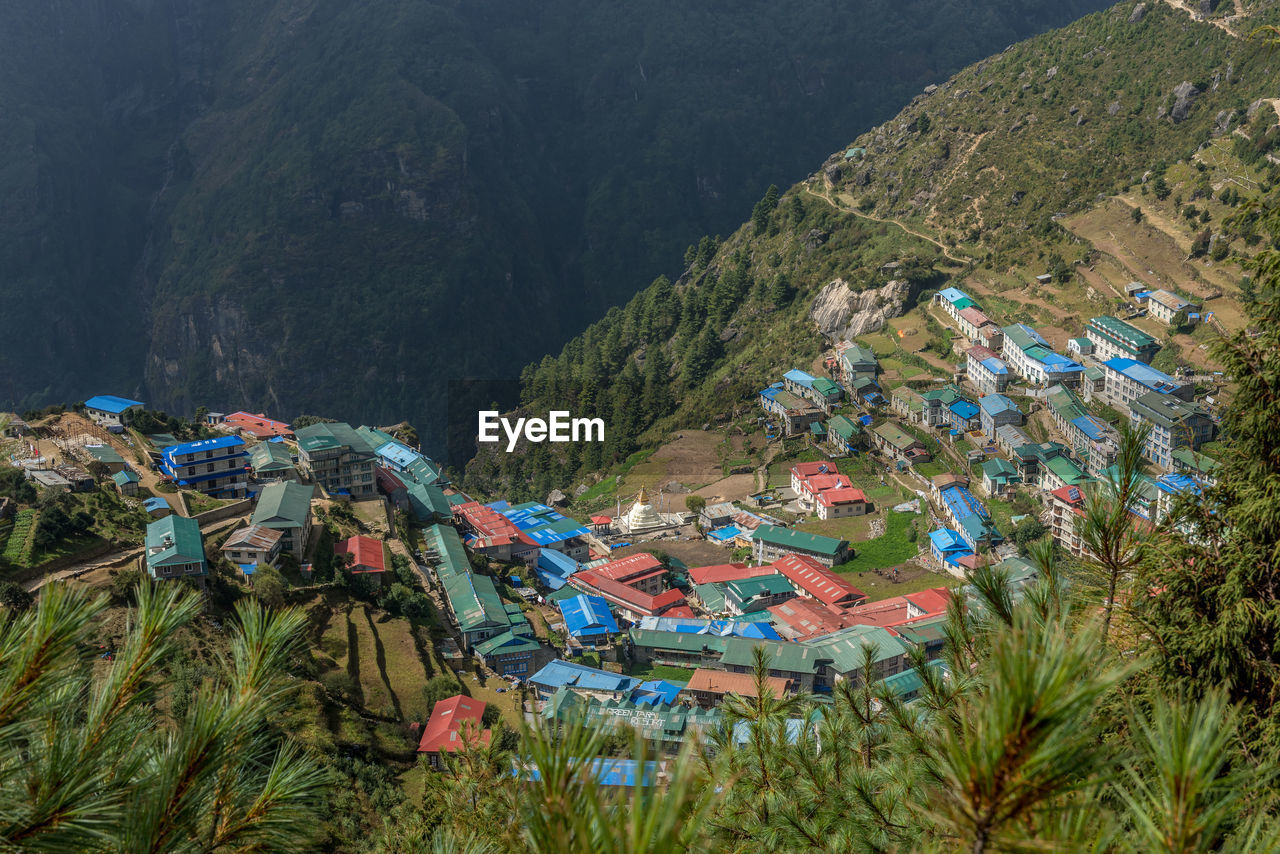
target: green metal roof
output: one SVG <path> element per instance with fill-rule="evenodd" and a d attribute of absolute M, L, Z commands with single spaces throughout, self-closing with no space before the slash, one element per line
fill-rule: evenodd
<path fill-rule="evenodd" d="M 692 589 L 707 609 L 714 613 L 724 611 L 726 607 L 724 584 L 715 583 L 693 585 Z"/>
<path fill-rule="evenodd" d="M 270 528 L 296 527 L 304 524 L 310 509 L 310 501 L 314 493 L 314 486 L 285 481 L 266 485 L 260 494 L 250 523 Z"/>
<path fill-rule="evenodd" d="M 820 437 L 825 436 L 827 431 L 820 422 L 815 421 L 810 424 L 810 432 L 814 435 Z"/>
<path fill-rule="evenodd" d="M 1130 403 L 1130 411 L 1135 416 L 1167 429 L 1175 427 L 1196 416 L 1209 417 L 1203 407 L 1194 403 L 1189 403 L 1157 391 L 1153 391 L 1145 394 Z"/>
<path fill-rule="evenodd" d="M 1143 331 L 1113 316 L 1100 316 L 1089 319 L 1088 325 L 1121 348 L 1134 353 L 1159 345 L 1156 339 Z"/>
<path fill-rule="evenodd" d="M 262 442 L 251 447 L 249 455 L 251 467 L 258 473 L 281 471 L 293 469 L 292 456 L 288 447 L 282 443 Z"/>
<path fill-rule="evenodd" d="M 828 422 L 827 426 L 829 431 L 835 433 L 846 441 L 851 441 L 854 437 L 862 432 L 862 428 L 860 424 L 843 415 L 838 415 L 831 418 Z"/>
<path fill-rule="evenodd" d="M 978 304 L 973 300 L 967 296 L 956 300 L 953 304 L 956 310 L 959 311 L 971 307 L 977 307 Z"/>
<path fill-rule="evenodd" d="M 834 394 L 838 394 L 842 391 L 839 386 L 829 378 L 819 377 L 814 380 L 813 385 L 814 389 L 825 396 L 829 396 Z"/>
<path fill-rule="evenodd" d="M 124 463 L 124 459 L 120 455 L 115 449 L 108 445 L 85 445 L 84 450 L 97 461 L 109 464 Z"/>
<path fill-rule="evenodd" d="M 1211 474 L 1219 467 L 1219 463 L 1211 458 L 1185 447 L 1180 447 L 1172 452 L 1172 458 L 1182 466 L 1189 470 L 1206 474 Z"/>
<path fill-rule="evenodd" d="M 168 565 L 179 565 L 206 561 L 199 524 L 195 519 L 175 515 L 171 515 L 148 524 L 145 537 L 146 559 L 148 567 Z M 160 549 L 153 554 L 152 549 Z"/>
<path fill-rule="evenodd" d="M 315 424 L 295 431 L 295 436 L 300 448 L 309 454 L 321 451 L 346 447 L 357 453 L 372 455 L 373 451 L 364 437 L 345 422 Z"/>
<path fill-rule="evenodd" d="M 906 650 L 902 643 L 883 627 L 857 625 L 802 645 L 813 648 L 830 661 L 831 668 L 841 673 L 850 673 L 861 668 L 863 661 L 863 648 L 869 645 L 873 650 L 873 663 L 879 663 L 905 654 Z"/>
<path fill-rule="evenodd" d="M 729 641 L 734 639 L 716 635 L 685 632 L 670 632 L 632 628 L 629 632 L 630 639 L 636 646 L 653 649 L 677 650 L 690 653 L 701 652 L 705 649 L 723 653 Z"/>
<path fill-rule="evenodd" d="M 805 533 L 792 529 L 781 528 L 766 524 L 758 527 L 752 534 L 752 539 L 761 541 L 788 548 L 795 548 L 810 552 L 832 556 L 837 555 L 843 546 L 847 545 L 847 541 L 819 535 Z"/>
<path fill-rule="evenodd" d="M 1017 469 L 1011 463 L 1004 459 L 999 457 L 995 457 L 983 463 L 981 467 L 985 476 L 994 480 L 1000 477 L 1007 477 L 1017 475 Z"/>
<path fill-rule="evenodd" d="M 473 649 L 478 655 L 487 656 L 496 653 L 503 655 L 524 652 L 535 652 L 541 649 L 541 645 L 535 640 L 530 638 L 526 635 L 518 634 L 509 630 L 492 637 L 474 645 Z"/>
<path fill-rule="evenodd" d="M 831 653 L 820 645 L 742 638 L 725 638 L 725 646 L 719 662 L 727 666 L 754 667 L 754 649 L 762 646 L 768 658 L 770 669 L 796 673 L 814 673 L 831 659 Z"/>
<path fill-rule="evenodd" d="M 407 491 L 411 508 L 418 521 L 427 522 L 437 519 L 448 519 L 452 517 L 452 508 L 441 489 L 435 486 L 415 482 L 407 485 Z"/>
<path fill-rule="evenodd" d="M 136 473 L 128 469 L 112 474 L 112 480 L 119 486 L 123 486 L 129 483 L 138 483 L 140 479 Z"/>
<path fill-rule="evenodd" d="M 440 554 L 440 563 L 435 570 L 443 583 L 444 579 L 471 572 L 471 567 L 465 549 L 456 530 L 451 527 L 437 524 L 426 528 L 423 532 L 426 547 Z"/>
<path fill-rule="evenodd" d="M 491 578 L 467 571 L 443 581 L 444 592 L 462 631 L 466 632 L 492 625 L 510 627 L 510 618 Z"/>
<path fill-rule="evenodd" d="M 1091 480 L 1071 459 L 1065 456 L 1055 456 L 1043 461 L 1045 466 L 1068 485 L 1077 485 Z"/>
<path fill-rule="evenodd" d="M 727 582 L 726 591 L 732 591 L 740 603 L 761 595 L 777 595 L 789 592 L 794 592 L 794 587 L 784 575 L 776 574 L 746 579 L 738 579 Z"/>
<path fill-rule="evenodd" d="M 887 422 L 872 429 L 892 446 L 901 451 L 915 444 L 922 444 L 913 436 L 909 434 L 891 422 Z"/>
<path fill-rule="evenodd" d="M 875 353 L 872 349 L 853 343 L 844 350 L 840 357 L 850 366 L 870 364 L 872 366 L 878 365 L 878 359 Z"/>

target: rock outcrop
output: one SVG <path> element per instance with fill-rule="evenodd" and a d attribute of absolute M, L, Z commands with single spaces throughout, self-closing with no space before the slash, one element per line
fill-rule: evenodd
<path fill-rule="evenodd" d="M 904 280 L 892 280 L 882 287 L 856 292 L 842 279 L 836 279 L 823 288 L 814 301 L 808 315 L 822 335 L 834 342 L 874 332 L 883 328 L 888 320 L 902 315 L 910 292 L 910 284 Z"/>
<path fill-rule="evenodd" d="M 1174 103 L 1169 112 L 1170 119 L 1175 123 L 1185 120 L 1189 114 L 1195 97 L 1201 94 L 1199 89 L 1191 83 L 1185 81 L 1173 89 Z"/>

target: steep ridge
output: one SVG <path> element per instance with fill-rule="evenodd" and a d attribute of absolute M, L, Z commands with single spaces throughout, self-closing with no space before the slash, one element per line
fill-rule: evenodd
<path fill-rule="evenodd" d="M 818 292 L 838 278 L 854 291 L 884 287 L 892 278 L 907 281 L 913 295 L 953 279 L 991 298 L 1006 320 L 1076 319 L 1087 304 L 1114 298 L 1103 278 L 1123 276 L 1125 263 L 1088 244 L 1077 218 L 1122 191 L 1146 193 L 1157 172 L 1178 181 L 1169 209 L 1191 200 L 1206 208 L 1226 185 L 1198 150 L 1249 129 L 1274 144 L 1262 98 L 1270 96 L 1276 59 L 1263 47 L 1166 5 L 1126 2 L 979 62 L 917 98 L 896 118 L 856 138 L 803 183 L 793 188 L 720 245 L 707 245 L 675 284 L 663 279 L 572 341 L 559 356 L 525 370 L 521 410 L 535 412 L 564 407 L 606 418 L 608 443 L 555 453 L 536 445 L 519 454 L 485 453 L 467 468 L 474 487 L 522 490 L 537 496 L 659 442 L 671 428 L 696 426 L 750 406 L 754 393 L 788 367 L 810 365 L 824 345 L 807 317 Z M 1069 293 L 1036 292 L 1033 276 L 1049 269 L 1072 281 Z M 1254 196 L 1280 186 L 1280 172 L 1255 153 L 1248 156 L 1264 170 Z M 1271 23 L 1278 15 L 1276 3 L 1258 3 L 1237 26 Z M 1248 235 L 1213 226 L 1237 252 L 1249 252 Z M 1232 283 L 1219 314 L 1240 321 Z M 1222 283 L 1229 275 L 1225 266 L 1206 275 Z M 929 354 L 908 353 L 933 368 Z M 1083 260 L 1077 277 L 1067 259 Z M 1217 224 L 1231 213 L 1219 204 Z"/>
<path fill-rule="evenodd" d="M 173 409 L 263 407 L 285 418 L 317 408 L 360 421 L 412 418 L 435 445 L 448 377 L 514 377 L 515 366 L 555 347 L 644 284 L 637 271 L 673 270 L 691 236 L 727 230 L 768 183 L 790 181 L 830 147 L 833 130 L 882 120 L 920 88 L 1000 45 L 1096 8 L 1101 0 L 895 3 L 865 0 L 850 8 L 804 0 L 697 5 L 651 0 L 617 7 L 579 1 L 326 3 L 312 0 L 92 4 L 78 1 L 45 9 L 0 11 L 0 104 L 6 119 L 0 241 L 7 259 L 0 333 L 0 405 L 22 407 L 110 390 Z M 359 355 L 334 361 L 338 342 Z"/>

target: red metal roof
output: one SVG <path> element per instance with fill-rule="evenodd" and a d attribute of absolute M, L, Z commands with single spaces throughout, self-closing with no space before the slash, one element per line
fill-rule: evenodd
<path fill-rule="evenodd" d="M 999 354 L 993 350 L 981 345 L 975 345 L 966 350 L 966 356 L 974 358 L 980 361 L 990 358 L 999 358 Z"/>
<path fill-rule="evenodd" d="M 261 439 L 273 438 L 278 436 L 285 437 L 293 437 L 293 431 L 288 424 L 268 418 L 261 413 L 255 414 L 243 411 L 239 411 L 225 416 L 225 423 L 230 424 L 242 431 Z"/>
<path fill-rule="evenodd" d="M 334 555 L 341 556 L 349 553 L 354 556 L 354 562 L 351 568 L 351 572 L 384 572 L 386 568 L 384 556 L 383 545 L 381 541 L 362 535 L 355 535 L 334 545 Z"/>
<path fill-rule="evenodd" d="M 612 523 L 612 518 L 607 515 L 595 515 L 597 516 L 592 516 L 590 521 L 595 525 L 608 525 Z"/>
<path fill-rule="evenodd" d="M 690 581 L 695 584 L 718 583 L 724 583 L 735 580 L 743 580 L 777 573 L 773 567 L 767 565 L 763 566 L 749 567 L 742 563 L 729 563 L 725 564 L 691 568 L 687 572 Z"/>
<path fill-rule="evenodd" d="M 838 466 L 833 462 L 827 461 L 818 461 L 814 462 L 804 462 L 798 463 L 791 468 L 791 474 L 801 479 L 816 475 L 831 474 L 839 474 Z"/>
<path fill-rule="evenodd" d="M 959 311 L 959 316 L 971 323 L 974 327 L 979 327 L 992 322 L 990 318 L 978 309 L 973 307 L 967 307 Z"/>
<path fill-rule="evenodd" d="M 487 744 L 491 736 L 490 730 L 481 728 L 483 715 L 486 705 L 483 701 L 461 695 L 437 702 L 421 737 L 418 752 L 425 753 L 451 752 L 459 749 L 466 744 Z"/>
<path fill-rule="evenodd" d="M 638 553 L 615 560 L 594 568 L 592 571 L 598 576 L 631 586 L 639 584 L 657 575 L 662 575 L 665 571 L 660 561 L 649 553 Z"/>
<path fill-rule="evenodd" d="M 830 605 L 850 605 L 866 599 L 866 594 L 809 556 L 789 554 L 771 564 L 785 577 L 808 596 Z"/>
<path fill-rule="evenodd" d="M 848 611 L 827 605 L 819 601 L 805 598 L 797 598 L 766 609 L 779 621 L 789 627 L 799 640 L 825 635 L 857 624 Z"/>
<path fill-rule="evenodd" d="M 939 614 L 947 610 L 950 599 L 950 590 L 945 587 L 936 587 L 905 595 L 907 599 L 922 610 L 931 615 Z"/>
<path fill-rule="evenodd" d="M 845 487 L 828 490 L 820 493 L 817 500 L 827 506 L 846 503 L 866 503 L 866 497 L 862 489 L 850 487 Z"/>
<path fill-rule="evenodd" d="M 644 615 L 655 616 L 660 615 L 678 606 L 686 604 L 684 594 L 677 589 L 672 588 L 655 595 L 646 594 L 624 584 L 598 574 L 597 570 L 582 570 L 569 577 L 570 585 L 586 592 L 597 593 L 612 603 Z"/>
<path fill-rule="evenodd" d="M 754 673 L 736 673 L 699 667 L 692 675 L 685 690 L 691 692 L 702 692 L 720 695 L 732 693 L 745 697 L 758 697 L 756 687 Z M 790 681 L 780 677 L 766 676 L 768 686 L 776 697 L 785 696 L 790 687 Z"/>
<path fill-rule="evenodd" d="M 503 545 L 519 542 L 529 546 L 537 545 L 504 515 L 482 504 L 473 501 L 453 507 L 455 517 L 460 517 L 477 535 L 480 540 L 490 545 Z"/>

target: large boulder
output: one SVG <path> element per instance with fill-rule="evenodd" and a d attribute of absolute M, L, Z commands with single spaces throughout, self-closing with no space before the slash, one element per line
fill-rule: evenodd
<path fill-rule="evenodd" d="M 1174 103 L 1169 112 L 1170 119 L 1175 123 L 1185 120 L 1189 114 L 1195 97 L 1199 95 L 1200 91 L 1194 84 L 1185 81 L 1173 89 Z"/>
<path fill-rule="evenodd" d="M 884 327 L 888 319 L 902 316 L 910 291 L 910 284 L 904 280 L 892 280 L 882 287 L 856 292 L 842 279 L 836 279 L 823 288 L 813 302 L 809 315 L 819 332 L 832 342 L 836 342 L 878 331 Z"/>

